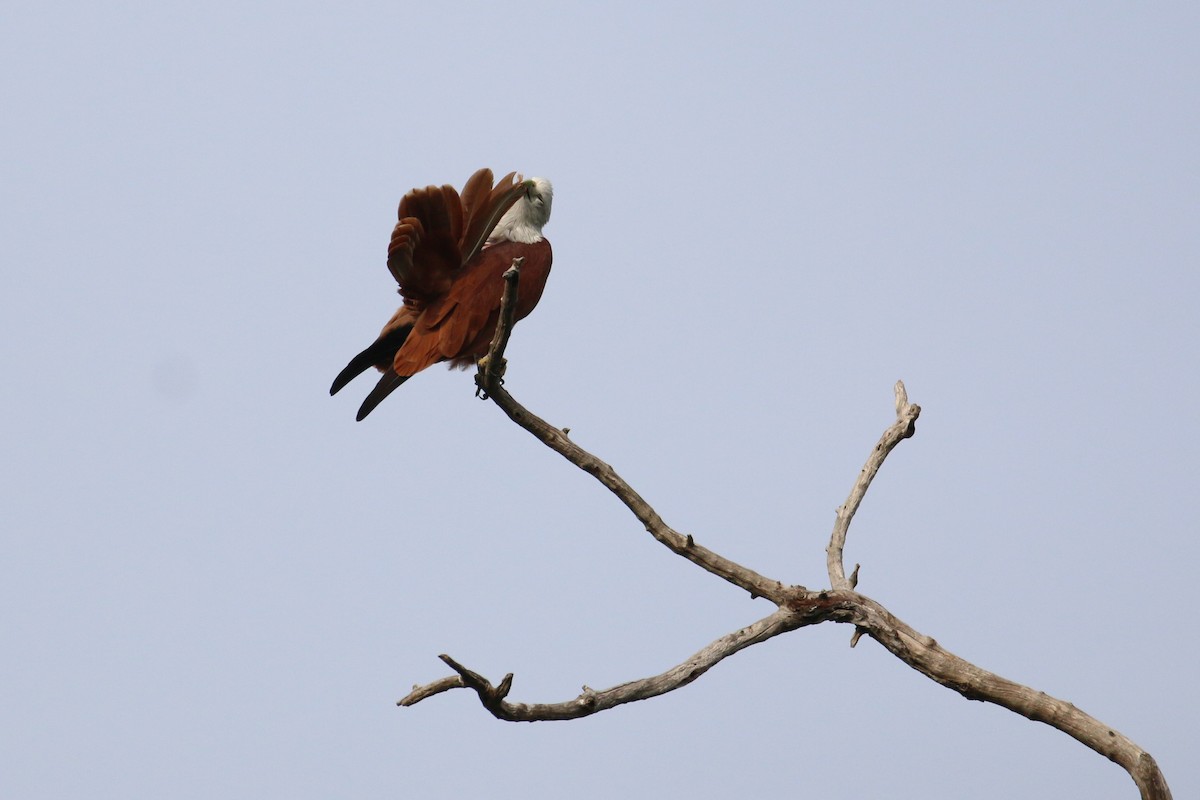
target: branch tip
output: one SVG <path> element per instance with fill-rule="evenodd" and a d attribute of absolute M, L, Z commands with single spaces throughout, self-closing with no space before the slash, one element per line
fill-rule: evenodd
<path fill-rule="evenodd" d="M 515 257 L 512 262 L 509 268 L 507 268 L 502 277 L 508 282 L 514 282 L 519 277 L 519 273 L 525 259 L 524 257 Z"/>

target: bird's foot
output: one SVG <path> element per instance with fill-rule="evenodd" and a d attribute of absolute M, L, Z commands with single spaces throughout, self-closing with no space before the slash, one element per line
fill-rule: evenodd
<path fill-rule="evenodd" d="M 477 363 L 478 368 L 476 396 L 484 400 L 490 399 L 485 387 L 488 379 L 494 379 L 498 385 L 503 385 L 507 364 L 507 359 L 500 358 L 494 368 L 488 355 L 484 355 Z"/>
<path fill-rule="evenodd" d="M 502 380 L 506 372 L 507 364 L 507 360 L 503 358 L 498 359 L 498 363 L 493 367 L 489 356 L 485 355 L 478 360 L 478 366 L 481 371 L 489 372 Z"/>

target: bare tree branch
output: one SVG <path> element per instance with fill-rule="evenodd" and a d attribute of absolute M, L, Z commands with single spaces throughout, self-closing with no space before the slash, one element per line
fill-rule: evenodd
<path fill-rule="evenodd" d="M 515 321 L 517 288 L 519 282 L 520 270 L 524 263 L 524 257 L 515 257 L 510 267 L 503 275 L 505 285 L 498 322 L 487 354 L 479 363 L 476 379 L 477 389 L 476 395 L 484 399 L 489 399 L 488 387 L 502 384 L 506 364 L 504 354 Z"/>
<path fill-rule="evenodd" d="M 683 535 L 668 526 L 647 502 L 622 479 L 611 466 L 576 445 L 562 430 L 551 425 L 516 402 L 505 389 L 493 369 L 496 360 L 504 351 L 511 333 L 511 325 L 499 324 L 490 351 L 476 377 L 477 386 L 515 422 L 579 468 L 592 475 L 617 496 L 643 524 L 648 532 L 663 545 L 706 570 L 746 590 L 754 597 L 765 597 L 779 604 L 786 595 L 784 586 L 713 552 L 696 543 L 691 535 Z M 501 307 L 501 321 L 511 318 L 511 309 L 515 309 L 519 274 L 511 269 L 505 273 L 506 282 Z"/>
<path fill-rule="evenodd" d="M 850 524 L 876 474 L 886 458 L 899 442 L 914 435 L 916 422 L 921 410 L 919 406 L 909 403 L 906 390 L 902 381 L 897 381 L 894 388 L 896 401 L 896 421 L 886 430 L 868 458 L 856 481 L 846 502 L 838 509 L 834 527 L 827 553 L 827 567 L 832 589 L 853 589 L 857 582 L 857 565 L 852 579 L 846 579 L 843 562 L 843 551 Z"/>
<path fill-rule="evenodd" d="M 593 475 L 628 507 L 657 541 L 700 567 L 756 596 L 770 599 L 779 609 L 757 622 L 718 639 L 682 663 L 663 673 L 597 692 L 586 687 L 574 700 L 548 704 L 511 703 L 507 699 L 514 678 L 510 672 L 497 686 L 445 655 L 440 657 L 458 674 L 416 688 L 398 704 L 407 706 L 452 688 L 473 688 L 485 708 L 499 719 L 514 721 L 562 720 L 586 716 L 622 704 L 659 695 L 687 685 L 725 658 L 749 646 L 797 628 L 828 621 L 854 625 L 853 645 L 866 633 L 905 664 L 968 699 L 993 703 L 1058 729 L 1127 770 L 1145 800 L 1170 800 L 1171 793 L 1154 759 L 1131 740 L 1071 704 L 1006 679 L 963 660 L 894 616 L 876 601 L 857 592 L 858 565 L 848 579 L 844 573 L 843 552 L 850 523 L 885 458 L 900 441 L 913 435 L 920 408 L 909 402 L 903 382 L 896 383 L 896 420 L 886 429 L 860 473 L 846 502 L 839 508 L 826 556 L 831 590 L 813 591 L 767 578 L 696 544 L 691 536 L 677 533 L 607 464 L 571 442 L 564 433 L 522 407 L 502 388 L 503 355 L 511 330 L 519 279 L 519 263 L 507 272 L 500 319 L 489 355 L 481 363 L 476 379 L 480 392 L 494 401 L 513 420 L 578 467 Z"/>
<path fill-rule="evenodd" d="M 545 704 L 509 703 L 505 698 L 512 681 L 511 672 L 498 688 L 493 688 L 489 682 L 444 655 L 439 656 L 460 674 L 446 679 L 415 689 L 397 705 L 411 705 L 446 688 L 444 683 L 460 681 L 459 685 L 474 689 L 486 709 L 500 720 L 513 721 L 567 720 L 591 715 L 622 704 L 650 698 L 688 685 L 724 659 L 745 648 L 804 625 L 820 621 L 787 608 L 780 608 L 767 617 L 716 640 L 680 664 L 658 675 L 628 682 L 605 690 L 597 691 L 585 686 L 579 696 L 569 701 Z"/>
<path fill-rule="evenodd" d="M 415 685 L 410 693 L 396 703 L 400 706 L 411 706 L 429 697 L 457 688 L 467 688 L 460 675 L 446 677 L 425 685 Z"/>
<path fill-rule="evenodd" d="M 1154 759 L 1130 739 L 1069 703 L 1004 678 L 979 667 L 944 649 L 931 637 L 921 634 L 886 610 L 881 604 L 856 592 L 844 590 L 820 594 L 818 602 L 829 605 L 828 620 L 855 624 L 857 632 L 864 631 L 904 663 L 938 683 L 959 693 L 968 699 L 994 703 L 1031 720 L 1044 723 L 1063 732 L 1124 768 L 1139 788 L 1143 800 L 1171 800 L 1170 791 Z M 804 610 L 814 600 L 810 597 L 797 600 L 798 609 Z"/>

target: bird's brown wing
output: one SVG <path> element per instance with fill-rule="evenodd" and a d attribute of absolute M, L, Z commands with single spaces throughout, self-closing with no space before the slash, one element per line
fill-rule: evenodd
<path fill-rule="evenodd" d="M 477 171 L 467 180 L 461 197 L 451 185 L 412 190 L 403 197 L 398 208 L 399 223 L 394 228 L 388 251 L 388 267 L 405 298 L 424 304 L 446 293 L 457 274 L 480 250 L 505 212 L 518 200 L 527 187 L 511 172 L 493 186 L 493 172 L 486 168 Z"/>
<path fill-rule="evenodd" d="M 437 362 L 465 356 L 462 349 L 475 337 L 498 307 L 503 287 L 502 273 L 509 263 L 502 264 L 492 257 L 490 247 L 464 268 L 445 295 L 428 305 L 414 326 L 404 346 L 396 354 L 392 369 L 399 375 L 412 375 Z"/>
<path fill-rule="evenodd" d="M 415 323 L 403 347 L 396 354 L 392 369 L 399 375 L 411 375 L 435 363 L 448 360 L 467 363 L 484 355 L 495 329 L 504 285 L 503 275 L 516 256 L 526 256 L 518 297 L 517 317 L 522 318 L 530 313 L 540 298 L 550 269 L 551 255 L 548 241 L 532 245 L 508 242 L 486 248 L 462 271 L 446 295 L 427 307 Z"/>
<path fill-rule="evenodd" d="M 413 189 L 401 199 L 398 211 L 399 221 L 393 231 L 388 250 L 388 268 L 399 285 L 401 294 L 407 299 L 423 303 L 446 292 L 463 261 L 459 246 L 463 228 L 463 208 L 456 189 L 448 186 Z"/>

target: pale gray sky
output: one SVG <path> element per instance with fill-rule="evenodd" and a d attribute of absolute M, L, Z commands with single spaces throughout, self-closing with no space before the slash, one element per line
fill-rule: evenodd
<path fill-rule="evenodd" d="M 541 305 L 510 345 L 509 390 L 620 471 L 677 529 L 765 574 L 817 587 L 833 513 L 892 413 L 891 384 L 902 377 L 925 414 L 884 468 L 851 531 L 847 561 L 863 563 L 860 589 L 963 658 L 1078 704 L 1154 753 L 1178 798 L 1199 796 L 1196 608 L 1200 189 L 1200 6 L 1179 4 L 861 4 L 15 3 L 0 27 L 0 241 L 4 242 L 2 472 L 0 795 L 6 798 L 221 798 L 810 797 L 1131 798 L 1136 792 L 1121 770 L 1058 732 L 941 689 L 844 627 L 809 628 L 741 653 L 680 692 L 577 722 L 518 725 L 495 722 L 465 691 L 397 710 L 410 685 L 443 676 L 442 651 L 495 679 L 514 671 L 513 701 L 556 701 L 662 670 L 771 609 L 666 552 L 600 487 L 474 397 L 471 376 L 434 369 L 407 384 L 362 424 L 353 420 L 368 379 L 329 399 L 330 379 L 377 331 L 397 301 L 383 260 L 398 198 L 413 185 L 462 181 L 480 165 L 553 179 L 555 268 Z"/>

